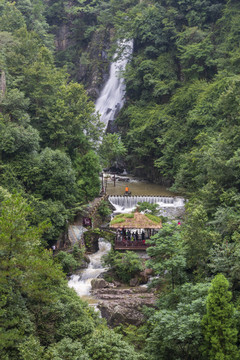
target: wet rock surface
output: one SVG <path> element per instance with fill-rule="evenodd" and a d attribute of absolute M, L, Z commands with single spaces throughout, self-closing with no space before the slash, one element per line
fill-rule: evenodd
<path fill-rule="evenodd" d="M 108 283 L 103 279 L 93 279 L 91 282 L 92 290 L 100 289 L 108 287 Z"/>
<path fill-rule="evenodd" d="M 98 307 L 101 312 L 102 317 L 104 317 L 107 321 L 108 325 L 114 327 L 120 324 L 130 324 L 138 326 L 144 322 L 144 316 L 142 310 L 143 306 L 147 306 L 154 307 L 155 302 L 156 298 L 153 292 L 148 291 L 147 287 L 140 287 L 128 288 L 127 289 L 121 288 L 108 288 L 96 289 L 92 290 L 92 294 L 95 298 L 99 299 Z"/>

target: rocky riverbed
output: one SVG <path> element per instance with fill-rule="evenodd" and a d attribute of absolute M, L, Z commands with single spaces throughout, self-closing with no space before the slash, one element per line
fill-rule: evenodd
<path fill-rule="evenodd" d="M 142 324 L 144 320 L 144 316 L 142 310 L 143 306 L 147 306 L 154 307 L 156 299 L 154 292 L 148 290 L 146 286 L 139 286 L 131 288 L 125 288 L 119 287 L 118 288 L 119 284 L 110 284 L 106 282 L 102 279 L 97 279 L 92 282 L 92 296 L 98 300 L 98 307 L 101 313 L 102 317 L 106 319 L 109 326 L 115 327 L 121 324 L 125 324 L 126 325 L 130 324 L 138 326 Z"/>

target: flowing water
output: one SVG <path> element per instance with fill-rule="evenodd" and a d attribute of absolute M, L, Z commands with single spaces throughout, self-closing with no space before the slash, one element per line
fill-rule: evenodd
<path fill-rule="evenodd" d="M 123 211 L 124 209 L 131 210 L 140 202 L 147 202 L 151 204 L 156 204 L 160 207 L 180 207 L 184 206 L 184 199 L 179 197 L 147 196 L 109 196 L 109 201 L 116 207 L 120 207 Z"/>
<path fill-rule="evenodd" d="M 114 185 L 113 176 L 109 174 L 105 176 L 103 183 L 107 193 L 109 196 L 109 200 L 115 209 L 114 213 L 129 213 L 133 211 L 136 207 L 138 202 L 147 202 L 153 204 L 157 204 L 159 211 L 159 215 L 165 216 L 171 218 L 180 218 L 184 210 L 185 199 L 171 192 L 165 187 L 160 185 L 138 180 L 131 177 L 118 177 L 119 181 L 115 181 L 115 187 Z M 126 186 L 129 190 L 131 192 L 131 196 L 124 196 Z"/>
<path fill-rule="evenodd" d="M 72 275 L 68 283 L 68 286 L 75 289 L 75 290 L 79 296 L 87 301 L 91 304 L 97 303 L 95 302 L 97 301 L 93 299 L 90 294 L 91 290 L 91 281 L 97 278 L 100 274 L 106 270 L 101 263 L 101 257 L 109 252 L 111 248 L 111 244 L 103 239 L 99 239 L 99 250 L 95 253 L 89 256 L 90 262 L 87 269 L 84 269 L 80 275 Z"/>
<path fill-rule="evenodd" d="M 181 217 L 184 211 L 185 199 L 180 197 L 150 196 L 109 196 L 109 202 L 113 205 L 115 209 L 114 213 L 130 213 L 136 209 L 138 203 L 147 202 L 151 204 L 158 204 L 158 214 L 167 217 L 172 218 L 172 219 Z"/>
<path fill-rule="evenodd" d="M 133 41 L 129 41 L 125 43 L 126 49 L 124 55 L 120 59 L 116 61 L 111 63 L 110 70 L 109 78 L 101 92 L 100 95 L 95 104 L 96 112 L 99 112 L 100 116 L 100 120 L 104 123 L 106 128 L 109 120 L 114 120 L 117 114 L 122 107 L 124 103 L 125 89 L 125 85 L 124 80 L 121 76 L 121 72 L 124 71 L 130 55 L 132 53 L 133 45 Z"/>

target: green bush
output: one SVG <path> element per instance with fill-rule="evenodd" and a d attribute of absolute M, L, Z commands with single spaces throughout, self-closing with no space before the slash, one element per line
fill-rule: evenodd
<path fill-rule="evenodd" d="M 56 258 L 57 262 L 59 262 L 61 265 L 65 273 L 68 274 L 73 272 L 78 268 L 79 264 L 72 254 L 62 251 L 61 251 L 57 254 Z"/>
<path fill-rule="evenodd" d="M 134 350 L 132 346 L 126 343 L 119 334 L 114 333 L 114 332 L 107 329 L 99 330 L 94 331 L 89 340 L 85 349 L 89 355 L 91 359 L 100 360 L 117 360 L 121 359 L 128 360 L 140 360 L 141 358 Z"/>
<path fill-rule="evenodd" d="M 111 267 L 115 272 L 119 280 L 123 281 L 124 282 L 129 283 L 130 279 L 134 277 L 137 273 L 143 270 L 143 266 L 141 261 L 139 257 L 136 253 L 129 251 L 124 252 L 126 253 L 115 253 L 112 249 L 103 259 L 105 265 L 111 266 Z"/>
<path fill-rule="evenodd" d="M 73 247 L 73 251 L 72 254 L 75 260 L 78 261 L 82 261 L 84 257 L 85 252 L 85 248 L 84 246 L 80 248 L 78 244 L 76 242 Z"/>
<path fill-rule="evenodd" d="M 109 205 L 107 201 L 102 201 L 99 206 L 98 208 L 98 212 L 100 216 L 104 219 L 110 215 L 111 213 L 111 209 L 110 211 Z"/>
<path fill-rule="evenodd" d="M 138 202 L 137 204 L 137 208 L 139 212 L 144 212 L 149 211 L 151 215 L 157 215 L 159 210 L 159 205 L 157 204 L 152 204 L 148 202 Z"/>

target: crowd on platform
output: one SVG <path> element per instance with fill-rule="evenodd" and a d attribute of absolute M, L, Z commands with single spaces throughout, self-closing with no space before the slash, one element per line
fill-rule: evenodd
<path fill-rule="evenodd" d="M 132 230 L 129 229 L 127 230 L 123 228 L 124 229 L 118 229 L 116 235 L 116 241 L 118 244 L 122 244 L 126 246 L 131 246 L 136 245 L 134 246 L 141 245 L 145 245 L 146 235 L 144 230 L 143 229 L 139 230 L 136 229 Z"/>

